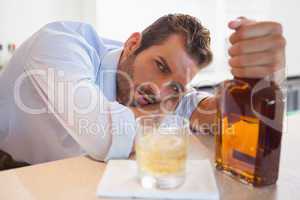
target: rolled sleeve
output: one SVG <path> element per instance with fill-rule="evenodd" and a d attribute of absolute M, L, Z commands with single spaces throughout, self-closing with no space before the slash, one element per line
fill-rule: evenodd
<path fill-rule="evenodd" d="M 114 102 L 113 102 L 110 107 L 111 111 L 111 125 L 112 143 L 109 150 L 108 154 L 106 156 L 105 161 L 112 160 L 110 159 L 115 159 L 128 158 L 132 150 L 133 145 L 136 132 L 135 130 L 136 126 L 135 118 L 133 112 L 128 108 L 119 104 L 120 103 Z"/>
<path fill-rule="evenodd" d="M 180 116 L 185 118 L 190 119 L 191 116 L 193 112 L 197 107 L 200 102 L 206 98 L 213 95 L 207 92 L 197 91 L 193 89 L 184 96 L 183 96 L 176 109 L 175 113 Z"/>

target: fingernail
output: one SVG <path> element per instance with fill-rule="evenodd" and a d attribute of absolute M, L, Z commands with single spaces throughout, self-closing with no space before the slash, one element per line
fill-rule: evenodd
<path fill-rule="evenodd" d="M 229 23 L 229 27 L 233 29 L 234 29 L 238 28 L 241 24 L 242 23 L 242 19 L 238 19 L 234 20 Z"/>

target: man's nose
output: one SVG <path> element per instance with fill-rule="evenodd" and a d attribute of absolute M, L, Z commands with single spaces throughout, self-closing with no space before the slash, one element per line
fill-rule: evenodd
<path fill-rule="evenodd" d="M 146 94 L 150 95 L 151 99 L 154 99 L 156 103 L 164 100 L 173 96 L 175 92 L 170 88 L 168 84 L 160 84 L 162 85 L 154 84 L 146 84 L 148 85 L 144 85 L 143 89 Z"/>

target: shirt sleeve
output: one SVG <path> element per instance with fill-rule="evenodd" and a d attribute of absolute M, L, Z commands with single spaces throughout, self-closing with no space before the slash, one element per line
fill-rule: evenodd
<path fill-rule="evenodd" d="M 66 130 L 81 147 L 82 149 L 94 159 L 104 161 L 115 158 L 127 158 L 131 151 L 135 135 L 135 120 L 134 115 L 130 109 L 116 102 L 109 101 L 95 83 L 95 64 L 99 66 L 100 60 L 96 57 L 97 53 L 81 36 L 71 30 L 66 34 L 61 30 L 61 26 L 51 26 L 40 31 L 39 36 L 31 48 L 31 54 L 25 66 L 25 72 L 39 95 L 43 100 L 47 107 L 47 111 L 54 115 Z"/>
<path fill-rule="evenodd" d="M 210 93 L 206 92 L 198 91 L 194 89 L 192 89 L 184 96 L 183 96 L 178 105 L 176 109 L 175 113 L 185 118 L 190 119 L 191 116 L 193 112 L 197 107 L 200 102 L 211 95 Z"/>

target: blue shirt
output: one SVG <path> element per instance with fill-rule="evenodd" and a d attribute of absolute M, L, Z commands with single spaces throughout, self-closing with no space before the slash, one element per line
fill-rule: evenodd
<path fill-rule="evenodd" d="M 94 29 L 90 25 L 77 22 L 54 22 L 43 27 L 19 47 L 5 70 L 0 77 L 0 148 L 13 156 L 16 160 L 29 162 L 33 164 L 86 154 L 88 154 L 95 159 L 104 161 L 116 158 L 127 158 L 132 150 L 135 134 L 135 118 L 130 109 L 116 102 L 116 76 L 117 66 L 122 50 L 122 43 L 99 37 Z M 176 112 L 181 115 L 189 117 L 197 104 L 209 94 L 193 92 L 183 98 L 178 107 Z"/>

